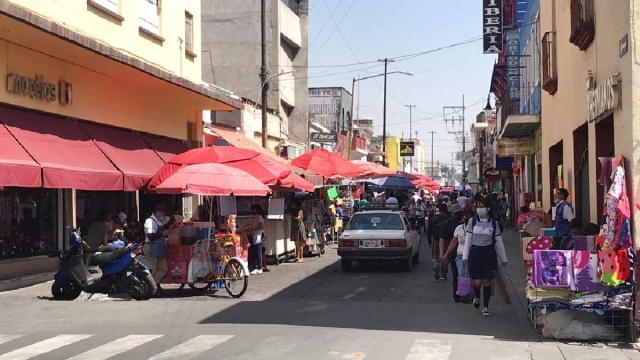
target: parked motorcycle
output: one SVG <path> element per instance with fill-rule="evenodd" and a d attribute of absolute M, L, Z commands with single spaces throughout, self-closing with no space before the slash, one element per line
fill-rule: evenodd
<path fill-rule="evenodd" d="M 61 266 L 59 271 L 55 274 L 52 289 L 52 294 L 55 300 L 75 300 L 83 291 L 92 294 L 96 293 L 111 294 L 127 294 L 137 300 L 148 300 L 153 297 L 156 291 L 156 284 L 150 273 L 151 265 L 142 254 L 142 247 L 138 244 L 130 244 L 117 250 L 104 248 L 104 252 L 98 252 L 88 258 L 87 263 L 100 267 L 103 276 L 96 280 L 91 274 L 84 260 L 84 246 L 79 229 L 67 228 L 71 231 L 70 240 L 70 249 L 60 254 Z"/>

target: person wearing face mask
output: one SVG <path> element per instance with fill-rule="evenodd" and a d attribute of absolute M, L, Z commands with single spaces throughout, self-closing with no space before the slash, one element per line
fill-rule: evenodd
<path fill-rule="evenodd" d="M 476 211 L 477 215 L 470 220 L 467 225 L 462 260 L 464 264 L 468 265 L 469 274 L 473 282 L 473 287 L 475 294 L 473 305 L 477 310 L 480 306 L 480 299 L 482 290 L 483 304 L 482 314 L 486 316 L 490 315 L 489 308 L 489 304 L 492 290 L 491 285 L 495 275 L 498 259 L 505 267 L 508 262 L 500 228 L 496 220 L 490 217 L 491 201 L 489 198 L 484 198 L 476 204 Z"/>
<path fill-rule="evenodd" d="M 555 218 L 554 225 L 556 236 L 561 237 L 570 235 L 570 222 L 575 218 L 574 211 L 572 206 L 567 200 L 569 193 L 565 188 L 558 188 L 555 194 Z"/>
<path fill-rule="evenodd" d="M 168 230 L 166 229 L 163 221 L 167 211 L 164 205 L 159 204 L 155 207 L 154 212 L 150 217 L 146 219 L 144 224 L 145 242 L 143 249 L 144 253 L 147 257 L 152 266 L 152 275 L 156 283 L 159 283 L 166 273 L 168 269 L 166 258 L 166 238 L 168 234 Z"/>

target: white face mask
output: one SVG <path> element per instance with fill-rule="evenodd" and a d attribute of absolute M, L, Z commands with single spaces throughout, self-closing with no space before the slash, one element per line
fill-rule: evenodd
<path fill-rule="evenodd" d="M 169 216 L 165 216 L 162 219 L 163 226 L 164 224 L 165 226 L 168 222 L 169 224 L 170 218 Z"/>
<path fill-rule="evenodd" d="M 555 204 L 557 205 L 561 203 L 562 201 L 561 199 L 555 198 L 554 201 Z"/>

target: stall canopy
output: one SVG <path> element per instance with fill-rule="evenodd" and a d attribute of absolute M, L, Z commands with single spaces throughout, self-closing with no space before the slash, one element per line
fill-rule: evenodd
<path fill-rule="evenodd" d="M 398 175 L 395 175 L 387 177 L 374 179 L 363 180 L 366 182 L 381 188 L 392 189 L 415 189 L 415 185 L 411 183 L 408 179 L 402 176 Z"/>
<path fill-rule="evenodd" d="M 349 178 L 361 175 L 363 172 L 359 167 L 337 154 L 330 152 L 325 149 L 316 149 L 308 152 L 292 160 L 291 165 L 307 170 L 326 177 L 340 176 Z"/>
<path fill-rule="evenodd" d="M 271 192 L 269 188 L 257 179 L 246 172 L 226 165 L 215 163 L 206 163 L 185 166 L 179 169 L 165 180 L 161 183 L 157 185 L 155 189 L 157 193 L 174 194 L 182 194 L 184 193 L 202 195 L 223 196 L 235 195 L 240 196 L 264 196 Z"/>
<path fill-rule="evenodd" d="M 279 180 L 287 178 L 291 173 L 291 169 L 284 164 L 277 162 L 265 155 L 249 149 L 243 149 L 226 146 L 214 146 L 216 147 L 199 148 L 190 150 L 174 157 L 155 174 L 149 184 L 149 188 L 152 192 L 156 186 L 161 183 L 184 166 L 197 164 L 216 163 L 222 164 L 242 170 L 255 177 L 264 184 L 269 185 L 273 185 L 277 184 Z"/>
<path fill-rule="evenodd" d="M 359 167 L 363 172 L 363 176 L 374 178 L 375 177 L 384 177 L 389 176 L 395 174 L 395 172 L 387 167 L 380 164 L 370 162 L 361 160 L 353 160 L 352 163 Z"/>
<path fill-rule="evenodd" d="M 123 176 L 75 121 L 14 110 L 6 108 L 0 108 L 0 120 L 9 132 L 35 161 L 42 167 L 42 185 L 47 188 L 67 188 L 83 190 L 123 190 Z M 29 176 L 26 172 L 19 176 Z"/>
<path fill-rule="evenodd" d="M 8 131 L 4 125 L 0 125 L 0 161 L 0 186 L 31 187 L 42 187 L 41 166 L 36 163 L 17 141 Z"/>
<path fill-rule="evenodd" d="M 172 158 L 177 155 L 185 152 L 189 150 L 189 148 L 186 143 L 154 136 L 144 134 L 142 137 L 147 144 L 162 158 L 164 162 L 168 162 Z"/>
<path fill-rule="evenodd" d="M 295 170 L 294 168 L 287 164 L 287 160 L 281 157 L 269 150 L 260 146 L 240 132 L 215 126 L 207 125 L 205 129 L 209 136 L 220 139 L 224 139 L 230 146 L 238 148 L 252 150 L 269 157 L 273 160 L 286 165 L 290 169 Z M 295 189 L 309 191 L 313 191 L 315 183 L 318 179 L 310 179 L 306 176 L 303 178 L 293 170 L 287 177 L 281 179 L 275 184 L 277 187 Z M 322 178 L 320 178 L 320 182 L 322 182 Z"/>
<path fill-rule="evenodd" d="M 107 127 L 91 124 L 80 124 L 81 128 L 85 130 L 103 152 L 124 175 L 124 180 L 123 189 L 126 191 L 135 191 L 143 187 L 164 164 L 164 162 L 158 154 L 137 134 L 128 131 Z"/>

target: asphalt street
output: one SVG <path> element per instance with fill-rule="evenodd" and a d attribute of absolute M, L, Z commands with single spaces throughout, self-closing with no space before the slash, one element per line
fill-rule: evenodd
<path fill-rule="evenodd" d="M 631 350 L 592 348 L 536 342 L 517 319 L 516 308 L 504 301 L 503 289 L 496 289 L 489 317 L 484 317 L 470 305 L 456 304 L 452 301 L 449 281 L 435 281 L 431 275 L 430 250 L 424 241 L 421 250 L 421 261 L 410 274 L 393 265 L 377 265 L 357 266 L 351 274 L 342 272 L 335 250 L 331 249 L 321 258 L 308 258 L 304 264 L 287 263 L 271 267 L 272 272 L 250 277 L 248 291 L 242 299 L 230 299 L 224 291 L 202 293 L 187 289 L 145 302 L 99 296 L 68 302 L 53 301 L 50 297 L 50 282 L 27 288 L 0 293 L 0 360 L 35 359 L 277 359 L 457 360 L 479 359 L 490 360 L 513 359 L 638 359 L 638 353 Z"/>

